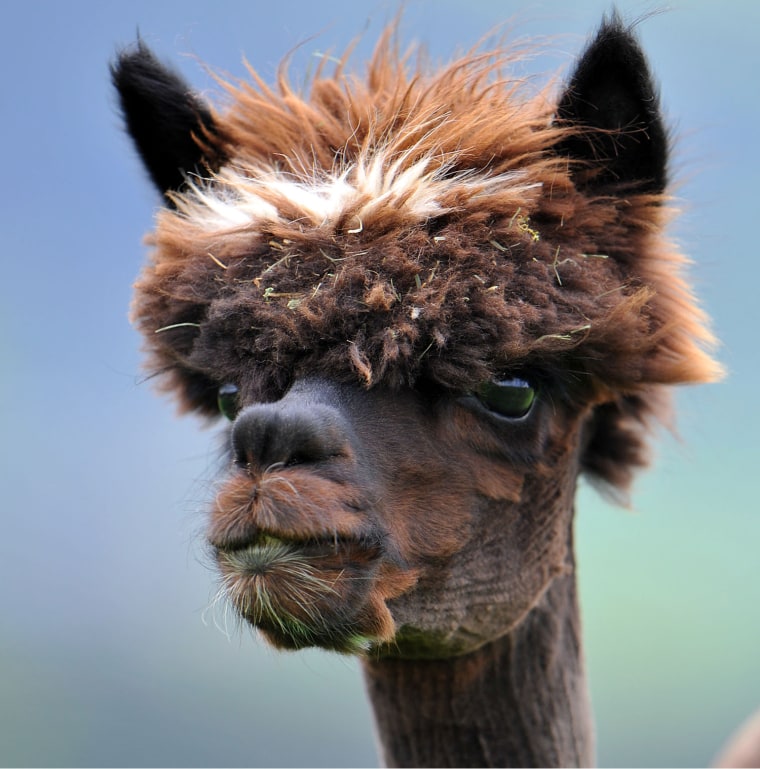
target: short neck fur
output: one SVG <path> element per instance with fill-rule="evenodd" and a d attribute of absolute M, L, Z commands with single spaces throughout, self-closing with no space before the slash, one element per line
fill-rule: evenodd
<path fill-rule="evenodd" d="M 574 574 L 558 577 L 538 604 L 515 630 L 469 654 L 442 661 L 391 659 L 365 661 L 364 670 L 386 766 L 588 766 L 593 764 L 593 731 L 582 657 L 580 624 Z"/>

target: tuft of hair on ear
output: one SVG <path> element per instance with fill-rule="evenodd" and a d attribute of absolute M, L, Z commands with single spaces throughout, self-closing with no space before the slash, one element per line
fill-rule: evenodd
<path fill-rule="evenodd" d="M 136 44 L 120 53 L 110 67 L 112 82 L 117 91 L 126 127 L 153 182 L 168 204 L 172 206 L 170 193 L 179 189 L 183 184 L 187 174 L 217 168 L 223 163 L 222 144 L 217 126 L 210 109 L 175 71 L 161 63 L 141 38 Z"/>
<path fill-rule="evenodd" d="M 652 78 L 646 58 L 630 26 L 626 26 L 616 11 L 604 19 L 597 33 L 580 57 L 558 106 L 557 123 L 569 129 L 568 134 L 558 147 L 559 153 L 578 163 L 576 178 L 584 187 L 599 188 L 616 185 L 646 193 L 662 193 L 667 185 L 668 136 L 660 112 L 659 95 Z"/>
<path fill-rule="evenodd" d="M 636 472 L 648 466 L 650 462 L 650 436 L 656 425 L 672 426 L 672 399 L 669 391 L 664 386 L 651 386 L 637 395 L 623 395 L 615 400 L 597 406 L 586 429 L 586 440 L 581 461 L 583 473 L 592 486 L 611 502 L 626 507 L 630 506 L 629 493 Z"/>

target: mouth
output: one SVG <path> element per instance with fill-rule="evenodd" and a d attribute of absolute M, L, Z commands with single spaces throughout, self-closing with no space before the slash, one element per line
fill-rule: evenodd
<path fill-rule="evenodd" d="M 378 635 L 379 628 L 374 616 L 372 593 L 380 563 L 380 548 L 377 544 L 331 534 L 295 539 L 265 531 L 260 531 L 245 544 L 229 547 L 214 545 L 215 557 L 227 596 L 239 614 L 248 622 L 260 630 L 268 641 L 278 648 L 297 649 L 309 646 L 320 646 L 343 652 L 354 653 L 366 651 Z"/>
<path fill-rule="evenodd" d="M 245 473 L 234 473 L 216 495 L 206 536 L 221 579 L 222 591 L 237 614 L 260 632 L 267 641 L 281 650 L 316 646 L 344 653 L 363 654 L 394 637 L 396 627 L 386 602 L 414 586 L 419 573 L 389 553 L 387 535 L 372 523 L 376 516 L 360 487 L 346 482 L 333 482 L 297 468 L 254 481 Z"/>
<path fill-rule="evenodd" d="M 318 568 L 326 569 L 347 567 L 358 562 L 369 563 L 379 555 L 379 545 L 364 538 L 347 536 L 336 533 L 315 534 L 308 536 L 296 536 L 260 529 L 252 533 L 244 540 L 237 539 L 226 542 L 211 541 L 217 562 L 243 574 L 264 575 L 269 567 L 275 565 L 284 558 L 298 557 Z"/>

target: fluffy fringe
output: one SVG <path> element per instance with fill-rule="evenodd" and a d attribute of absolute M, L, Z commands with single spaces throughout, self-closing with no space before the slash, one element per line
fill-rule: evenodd
<path fill-rule="evenodd" d="M 158 217 L 151 260 L 137 285 L 133 316 L 147 339 L 153 368 L 186 408 L 213 415 L 218 384 L 238 381 L 246 398 L 273 399 L 300 373 L 322 373 L 367 386 L 401 387 L 423 382 L 463 392 L 491 377 L 526 368 L 560 380 L 573 398 L 600 404 L 585 461 L 587 471 L 623 489 L 633 469 L 645 462 L 645 438 L 651 416 L 660 414 L 664 385 L 716 380 L 722 372 L 708 352 L 715 341 L 684 277 L 685 258 L 665 237 L 669 202 L 666 196 L 622 192 L 593 197 L 575 186 L 569 161 L 554 150 L 573 129 L 553 123 L 556 101 L 548 88 L 530 94 L 526 85 L 502 74 L 515 57 L 504 50 L 471 53 L 434 73 L 427 70 L 421 57 L 401 56 L 391 29 L 382 38 L 363 78 L 348 75 L 345 56 L 329 76 L 320 68 L 303 96 L 290 84 L 284 66 L 271 87 L 252 69 L 250 82 L 224 84 L 230 105 L 214 114 L 221 152 L 229 162 L 208 178 L 193 178 Z"/>

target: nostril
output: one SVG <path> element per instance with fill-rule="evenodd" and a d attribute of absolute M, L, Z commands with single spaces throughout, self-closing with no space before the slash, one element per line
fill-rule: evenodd
<path fill-rule="evenodd" d="M 310 406 L 282 402 L 252 406 L 242 412 L 235 421 L 232 431 L 232 455 L 235 464 L 249 470 L 255 469 L 264 470 L 273 466 L 291 466 L 324 462 L 349 453 L 349 440 L 345 420 L 337 409 L 321 404 Z"/>
<path fill-rule="evenodd" d="M 236 449 L 233 458 L 233 463 L 238 466 L 245 469 L 249 469 L 259 464 L 258 457 L 252 452 L 244 450 Z"/>

